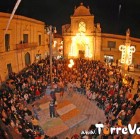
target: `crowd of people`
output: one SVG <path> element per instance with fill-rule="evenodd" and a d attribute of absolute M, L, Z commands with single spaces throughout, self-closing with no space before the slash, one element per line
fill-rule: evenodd
<path fill-rule="evenodd" d="M 74 67 L 70 68 L 68 66 L 69 61 L 64 59 L 60 60 L 53 59 L 52 72 L 52 76 L 54 84 L 53 87 L 55 91 L 60 91 L 61 98 L 65 89 L 72 97 L 72 93 L 75 91 L 84 95 L 90 100 L 95 101 L 98 107 L 104 110 L 106 116 L 106 120 L 104 124 L 109 127 L 114 126 L 126 126 L 130 121 L 132 117 L 135 113 L 137 109 L 140 105 L 140 94 L 139 96 L 140 88 L 140 81 L 139 79 L 137 93 L 133 96 L 132 91 L 135 80 L 129 76 L 125 76 L 120 72 L 118 71 L 117 67 L 106 67 L 103 63 L 99 61 L 80 59 L 74 59 L 75 64 Z M 6 126 L 10 126 L 14 129 L 16 133 L 20 135 L 26 139 L 35 139 L 41 137 L 41 135 L 44 135 L 44 132 L 38 123 L 39 117 L 36 110 L 34 105 L 32 105 L 32 110 L 28 109 L 26 106 L 41 98 L 46 93 L 46 89 L 50 84 L 50 68 L 49 57 L 44 60 L 40 60 L 38 63 L 34 63 L 26 68 L 26 69 L 17 74 L 13 73 L 9 74 L 9 79 L 3 86 L 1 90 L 0 99 L 0 117 L 2 121 Z M 51 111 L 50 116 L 55 116 L 54 111 Z M 101 135 L 106 138 L 110 135 Z M 127 84 L 123 82 L 124 79 L 127 80 Z M 49 138 L 46 134 L 44 138 Z M 119 136 L 114 133 L 113 137 L 114 136 Z M 53 105 L 56 100 L 53 100 Z M 56 99 L 53 96 L 52 99 Z M 90 135 L 89 138 L 93 138 Z"/>
<path fill-rule="evenodd" d="M 25 70 L 24 70 L 17 74 L 13 73 L 10 74 L 8 79 L 2 86 L 0 97 L 0 115 L 1 121 L 5 124 L 7 128 L 12 127 L 17 134 L 26 139 L 33 139 L 38 138 L 44 135 L 44 131 L 42 129 L 39 125 L 39 118 L 37 114 L 37 111 L 34 105 L 32 105 L 32 110 L 28 109 L 27 105 L 32 103 L 36 100 L 41 98 L 39 97 L 42 97 L 47 85 L 46 82 L 44 82 L 40 81 L 40 77 L 43 73 L 41 72 L 41 68 L 37 67 L 40 65 L 36 64 L 32 64 L 30 67 Z M 12 136 L 8 137 L 11 139 Z"/>
<path fill-rule="evenodd" d="M 102 62 L 98 61 L 77 60 L 78 63 L 76 69 L 74 68 L 69 74 L 73 75 L 69 81 L 72 82 L 74 88 L 76 88 L 76 91 L 82 94 L 86 95 L 86 97 L 90 100 L 94 101 L 100 109 L 103 109 L 106 117 L 106 121 L 102 124 L 108 129 L 111 127 L 123 127 L 127 126 L 133 116 L 140 105 L 140 77 L 137 83 L 137 92 L 136 92 L 133 97 L 132 90 L 134 86 L 135 81 L 136 80 L 132 77 L 121 72 L 119 67 L 115 66 L 105 66 Z M 107 134 L 102 133 L 102 138 L 108 138 L 109 136 L 115 139 L 120 138 L 120 137 L 124 138 L 124 135 L 120 134 L 117 134 L 115 131 L 112 135 L 108 134 L 108 130 L 103 132 L 107 132 Z M 95 125 L 93 125 L 88 129 L 91 130 L 96 130 Z M 97 137 L 98 133 L 95 134 L 97 135 L 89 135 L 88 138 Z"/>

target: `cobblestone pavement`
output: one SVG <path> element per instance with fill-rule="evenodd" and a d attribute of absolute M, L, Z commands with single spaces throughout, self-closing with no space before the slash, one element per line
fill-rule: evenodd
<path fill-rule="evenodd" d="M 69 96 L 66 92 L 63 97 L 64 98 L 60 98 L 58 93 L 57 98 L 58 104 L 64 102 L 62 101 L 67 101 L 71 102 L 70 106 L 74 105 L 80 112 L 80 113 L 73 117 L 71 117 L 66 121 L 60 121 L 61 117 L 59 118 L 50 118 L 49 115 L 49 110 L 47 109 L 47 103 L 49 100 L 49 96 L 47 95 L 43 98 L 35 102 L 35 104 L 39 106 L 43 104 L 42 109 L 46 104 L 46 108 L 43 109 L 39 111 L 40 120 L 40 124 L 45 131 L 47 133 L 51 133 L 50 137 L 51 136 L 57 135 L 59 139 L 64 139 L 64 137 L 73 135 L 75 133 L 81 134 L 79 133 L 84 129 L 88 129 L 91 124 L 94 124 L 100 121 L 103 122 L 105 121 L 105 118 L 103 110 L 98 109 L 97 105 L 96 107 L 96 102 L 91 101 L 86 98 L 86 96 L 78 93 L 73 93 L 73 96 Z M 44 123 L 48 124 L 47 125 L 46 124 L 44 128 Z M 54 127 L 53 128 L 53 129 L 49 127 L 50 126 Z M 31 106 L 28 107 L 31 108 Z M 61 125 L 63 126 L 60 126 Z"/>
<path fill-rule="evenodd" d="M 85 95 L 80 94 L 76 93 L 74 93 L 73 97 L 69 98 L 68 99 L 79 108 L 81 112 L 81 117 L 82 115 L 87 117 L 84 121 L 75 125 L 68 130 L 63 133 L 59 135 L 58 136 L 59 139 L 65 139 L 63 138 L 67 136 L 71 137 L 74 133 L 75 135 L 75 133 L 80 134 L 82 130 L 87 130 L 91 124 L 94 124 L 100 122 L 98 121 L 104 122 L 105 120 L 105 116 L 103 110 L 97 108 L 99 107 L 96 106 L 96 102 L 91 101 L 87 99 Z M 67 93 L 65 97 L 64 99 L 67 98 Z M 80 115 L 79 118 L 81 118 Z"/>

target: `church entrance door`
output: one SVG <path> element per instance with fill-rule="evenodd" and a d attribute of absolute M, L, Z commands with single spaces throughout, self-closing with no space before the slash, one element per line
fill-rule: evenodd
<path fill-rule="evenodd" d="M 79 58 L 84 58 L 85 56 L 85 51 L 83 50 L 79 50 Z"/>

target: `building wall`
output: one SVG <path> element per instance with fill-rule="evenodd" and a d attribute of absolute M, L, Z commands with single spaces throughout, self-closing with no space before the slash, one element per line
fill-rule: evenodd
<path fill-rule="evenodd" d="M 121 45 L 125 45 L 126 37 L 126 36 L 112 34 L 102 33 L 101 38 L 101 58 L 102 62 L 104 60 L 104 56 L 107 55 L 113 56 L 114 57 L 114 61 L 119 60 L 121 57 L 121 51 L 119 51 L 119 46 Z M 131 43 L 130 46 L 136 46 L 136 51 L 137 52 L 133 53 L 133 59 L 132 61 L 135 65 L 140 64 L 139 57 L 138 57 L 140 53 L 140 39 L 131 37 L 130 38 Z M 111 50 L 108 46 L 108 42 L 111 41 L 116 42 L 116 44 L 115 48 L 111 48 Z"/>
<path fill-rule="evenodd" d="M 64 41 L 63 39 L 64 44 L 63 48 L 64 47 L 63 51 L 64 49 L 64 57 L 67 58 L 68 58 L 69 51 L 70 49 L 69 50 L 71 43 L 71 36 L 63 36 Z"/>
<path fill-rule="evenodd" d="M 48 51 L 48 48 L 47 35 L 44 28 L 45 26 L 44 22 L 43 22 L 33 19 L 17 15 L 14 16 L 6 33 L 6 34 L 10 34 L 10 48 L 7 52 L 5 49 L 5 38 L 4 33 L 6 29 L 7 24 L 10 17 L 10 14 L 4 13 L 0 13 L 0 36 L 1 40 L 0 45 L 0 75 L 3 82 L 8 76 L 7 64 L 11 64 L 13 73 L 14 72 L 18 72 L 24 68 L 26 67 L 25 60 L 25 54 L 28 53 L 30 54 L 30 61 L 32 64 L 35 60 L 36 53 L 37 54 L 41 54 L 41 55 L 43 58 Z M 23 43 L 23 34 L 28 34 L 28 43 Z M 39 35 L 41 35 L 41 44 L 39 44 Z"/>

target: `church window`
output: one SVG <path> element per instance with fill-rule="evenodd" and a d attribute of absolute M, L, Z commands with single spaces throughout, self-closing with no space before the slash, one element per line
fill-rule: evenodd
<path fill-rule="evenodd" d="M 86 31 L 86 26 L 85 22 L 80 22 L 79 25 L 79 32 L 82 33 L 80 32 L 85 33 Z"/>

